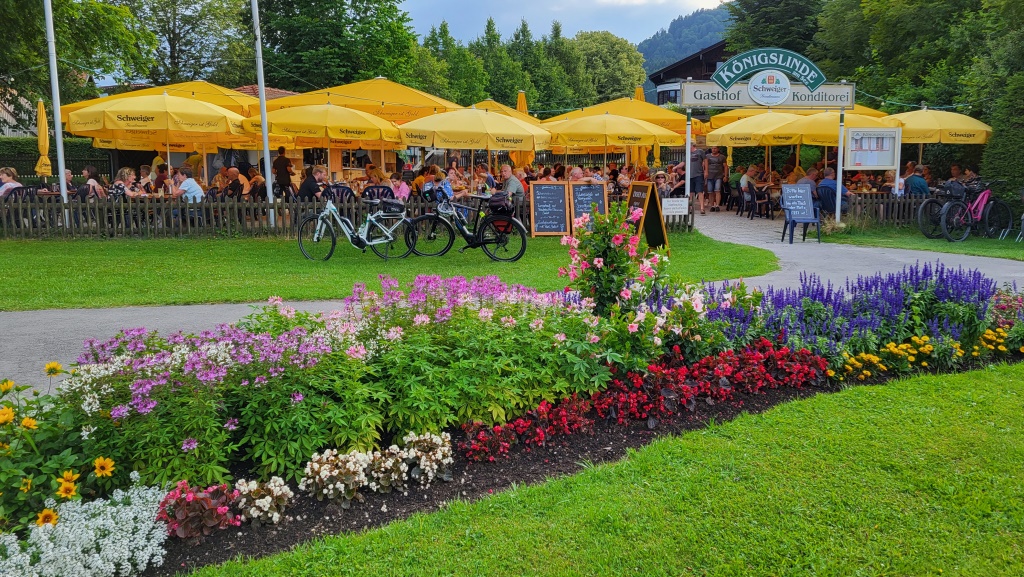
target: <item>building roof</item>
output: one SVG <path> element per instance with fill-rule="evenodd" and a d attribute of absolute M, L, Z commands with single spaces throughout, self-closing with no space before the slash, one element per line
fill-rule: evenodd
<path fill-rule="evenodd" d="M 267 100 L 270 100 L 298 94 L 299 93 L 291 91 L 269 87 L 265 87 L 265 92 Z M 258 85 L 247 85 L 235 88 L 234 89 L 235 91 L 258 98 Z"/>
<path fill-rule="evenodd" d="M 722 40 L 685 57 L 656 71 L 651 73 L 648 77 L 653 83 L 657 84 L 656 77 L 663 77 L 665 74 L 673 69 L 686 66 L 698 60 L 701 60 L 704 55 L 714 51 L 721 51 L 725 49 L 726 40 Z"/>

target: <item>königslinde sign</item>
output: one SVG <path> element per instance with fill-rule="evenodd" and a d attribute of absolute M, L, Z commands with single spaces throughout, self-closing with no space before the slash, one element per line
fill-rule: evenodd
<path fill-rule="evenodd" d="M 777 70 L 783 72 L 804 84 L 812 93 L 826 81 L 825 76 L 815 64 L 804 56 L 789 50 L 776 48 L 764 48 L 752 50 L 736 55 L 716 70 L 711 79 L 722 88 L 727 90 L 738 81 L 756 72 L 767 70 Z"/>

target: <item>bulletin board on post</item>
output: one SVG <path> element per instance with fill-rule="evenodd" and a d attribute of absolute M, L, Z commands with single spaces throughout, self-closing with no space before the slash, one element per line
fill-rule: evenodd
<path fill-rule="evenodd" d="M 630 185 L 628 192 L 628 205 L 630 209 L 640 208 L 643 214 L 637 226 L 638 234 L 641 230 L 649 247 L 669 249 L 667 231 L 661 211 L 660 199 L 657 188 L 650 182 L 633 181 Z"/>
<path fill-rule="evenodd" d="M 594 216 L 594 204 L 596 204 L 596 214 L 606 214 L 608 207 L 608 197 L 606 185 L 602 182 L 592 183 L 577 181 L 570 181 L 570 199 L 572 207 L 573 222 L 587 212 Z"/>
<path fill-rule="evenodd" d="M 530 186 L 530 210 L 531 216 L 530 223 L 531 237 L 542 236 L 563 236 L 571 234 L 570 221 L 571 209 L 569 197 L 569 182 L 532 182 Z"/>

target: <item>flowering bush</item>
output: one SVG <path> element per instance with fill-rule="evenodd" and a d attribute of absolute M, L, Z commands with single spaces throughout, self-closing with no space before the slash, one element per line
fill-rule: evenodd
<path fill-rule="evenodd" d="M 367 484 L 366 471 L 372 459 L 369 454 L 355 451 L 345 454 L 329 449 L 321 453 L 315 453 L 305 467 L 305 472 L 298 489 L 310 492 L 319 500 L 329 500 L 346 509 L 350 507 L 353 500 L 363 501 L 363 497 L 357 491 Z"/>
<path fill-rule="evenodd" d="M 161 566 L 165 555 L 163 544 L 167 537 L 166 527 L 155 519 L 164 493 L 160 488 L 137 485 L 139 477 L 136 473 L 130 478 L 134 484 L 127 490 L 116 489 L 108 498 L 86 502 L 78 500 L 56 503 L 51 498 L 46 504 L 50 514 L 33 525 L 26 540 L 19 542 L 15 534 L 0 532 L 0 575 L 52 577 L 78 576 L 87 577 L 127 576 L 143 572 L 150 566 Z"/>
<path fill-rule="evenodd" d="M 368 473 L 369 482 L 368 487 L 375 492 L 388 493 L 395 489 L 401 490 L 405 488 L 411 459 L 407 450 L 400 448 L 396 445 L 392 445 L 383 451 L 376 451 L 372 453 Z"/>
<path fill-rule="evenodd" d="M 570 265 L 559 269 L 559 276 L 567 276 L 572 286 L 578 290 L 582 296 L 593 300 L 595 313 L 601 316 L 606 315 L 614 305 L 630 301 L 634 295 L 643 295 L 662 279 L 667 258 L 650 250 L 634 228 L 643 213 L 638 209 L 630 209 L 625 202 L 611 203 L 606 214 L 585 214 L 576 220 L 573 237 L 563 237 L 562 244 L 569 246 Z"/>
<path fill-rule="evenodd" d="M 242 519 L 231 511 L 231 506 L 239 498 L 239 491 L 229 489 L 227 484 L 216 485 L 201 489 L 189 486 L 188 482 L 183 480 L 179 482 L 175 488 L 166 495 L 160 503 L 156 519 L 165 523 L 167 533 L 179 538 L 190 539 L 197 543 L 217 530 L 240 525 Z"/>
<path fill-rule="evenodd" d="M 411 466 L 409 473 L 410 478 L 419 482 L 425 489 L 436 479 L 451 481 L 452 477 L 450 467 L 454 461 L 450 435 L 445 432 L 438 435 L 427 433 L 417 435 L 412 433 L 407 434 L 402 440 L 406 450 Z"/>
<path fill-rule="evenodd" d="M 241 511 L 240 518 L 241 522 L 250 521 L 255 525 L 264 524 L 277 524 L 294 496 L 293 492 L 281 478 L 274 476 L 268 482 L 248 481 L 241 479 L 236 482 L 235 487 L 238 497 L 235 506 Z"/>
<path fill-rule="evenodd" d="M 465 424 L 461 427 L 467 439 L 459 443 L 459 449 L 468 460 L 475 461 L 494 461 L 498 458 L 508 457 L 511 447 L 518 442 L 516 425 L 520 420 L 515 421 L 517 422 L 504 425 L 487 425 L 478 421 Z"/>

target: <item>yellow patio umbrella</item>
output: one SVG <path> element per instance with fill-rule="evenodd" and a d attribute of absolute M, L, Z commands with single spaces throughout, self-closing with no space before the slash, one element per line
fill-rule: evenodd
<path fill-rule="evenodd" d="M 373 79 L 276 99 L 267 103 L 268 110 L 273 110 L 315 104 L 331 104 L 359 110 L 399 124 L 439 113 L 463 108 L 458 104 L 389 80 L 382 77 Z"/>
<path fill-rule="evenodd" d="M 259 100 L 246 94 L 204 81 L 190 81 L 165 86 L 148 88 L 79 102 L 62 106 L 61 110 L 62 118 L 67 119 L 70 113 L 98 104 L 131 97 L 167 94 L 173 96 L 198 100 L 219 106 L 243 116 L 259 115 Z"/>
<path fill-rule="evenodd" d="M 189 143 L 171 143 L 142 140 L 94 138 L 92 145 L 94 148 L 105 149 L 113 149 L 127 151 L 161 151 L 187 153 L 191 152 L 196 149 L 196 145 Z"/>
<path fill-rule="evenodd" d="M 660 164 L 660 146 L 679 146 L 685 144 L 685 137 L 669 129 L 638 119 L 606 113 L 598 115 L 567 119 L 562 122 L 552 123 L 546 127 L 552 131 L 552 144 L 572 147 L 621 146 L 653 146 L 655 151 L 655 165 Z"/>
<path fill-rule="evenodd" d="M 635 89 L 634 98 L 635 99 L 642 102 L 645 102 L 645 92 L 642 85 L 638 85 Z"/>
<path fill-rule="evenodd" d="M 49 132 L 47 119 L 44 105 L 42 100 L 37 101 L 37 128 L 38 150 L 40 157 L 35 166 L 35 172 L 38 177 L 47 177 L 52 176 L 52 168 L 51 163 L 48 157 L 49 143 Z"/>
<path fill-rule="evenodd" d="M 540 125 L 540 120 L 528 114 L 528 110 L 525 91 L 520 90 L 517 97 L 517 104 L 515 109 L 497 102 L 492 99 L 487 99 L 472 106 L 475 108 L 489 110 L 502 114 L 536 125 Z M 535 153 L 532 149 L 528 151 L 514 151 L 509 154 L 510 158 L 514 164 L 518 167 L 524 166 L 532 163 L 535 158 Z"/>
<path fill-rule="evenodd" d="M 543 150 L 550 146 L 551 134 L 542 127 L 486 109 L 469 108 L 442 113 L 403 124 L 399 127 L 404 143 L 409 146 L 461 149 L 511 150 Z"/>
<path fill-rule="evenodd" d="M 813 108 L 779 107 L 770 108 L 762 107 L 745 107 L 728 111 L 711 117 L 709 129 L 713 130 L 720 128 L 738 120 L 770 112 L 775 112 L 793 114 L 804 116 L 820 113 L 824 111 L 837 110 L 836 108 Z M 885 117 L 886 113 L 859 104 L 855 104 L 852 108 L 847 108 L 846 113 L 878 118 Z"/>
<path fill-rule="evenodd" d="M 887 117 L 902 122 L 902 143 L 985 144 L 991 136 L 992 129 L 989 125 L 969 116 L 952 112 L 937 110 L 923 109 L 904 113 L 894 114 Z"/>
<path fill-rule="evenodd" d="M 159 95 L 137 96 L 106 101 L 71 113 L 68 118 L 67 131 L 79 136 L 99 138 L 194 143 L 219 143 L 246 138 L 242 128 L 243 116 L 218 106 L 192 99 L 163 94 Z"/>
<path fill-rule="evenodd" d="M 753 135 L 761 139 L 761 144 L 770 145 L 786 145 L 799 143 L 817 146 L 839 146 L 839 112 L 822 112 L 817 114 L 802 117 Z M 845 114 L 845 128 L 891 128 L 901 126 L 899 121 L 888 117 L 878 118 L 853 114 Z"/>
<path fill-rule="evenodd" d="M 610 114 L 645 121 L 680 134 L 685 134 L 686 128 L 686 116 L 659 106 L 636 99 L 626 97 L 579 109 L 545 120 L 542 124 L 597 115 Z M 704 124 L 696 119 L 692 120 L 692 129 L 694 134 L 705 134 Z"/>
<path fill-rule="evenodd" d="M 772 112 L 772 113 L 750 116 L 709 132 L 706 137 L 708 146 L 737 146 L 741 147 L 765 145 L 769 143 L 764 141 L 763 134 L 802 117 L 794 114 Z M 798 140 L 797 136 L 793 135 L 793 141 Z"/>

